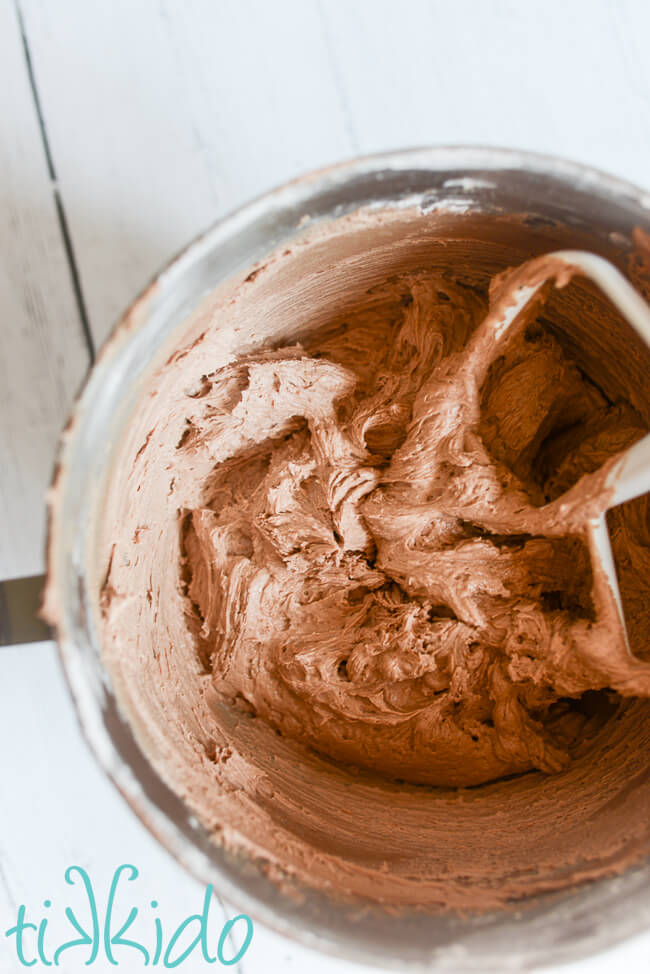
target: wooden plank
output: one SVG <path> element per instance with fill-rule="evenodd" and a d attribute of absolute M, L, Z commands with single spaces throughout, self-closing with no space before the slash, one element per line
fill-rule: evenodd
<path fill-rule="evenodd" d="M 368 152 L 401 146 L 443 143 L 509 146 L 560 155 L 592 164 L 650 188 L 650 65 L 643 45 L 650 32 L 650 5 L 644 0 L 569 0 L 561 5 L 543 0 L 491 0 L 490 4 L 467 0 L 403 0 L 357 0 L 353 3 L 324 0 L 331 43 L 360 147 Z"/>
<path fill-rule="evenodd" d="M 0 141 L 0 388 L 3 394 L 0 415 L 0 455 L 3 459 L 0 480 L 0 579 L 41 572 L 43 565 L 44 493 L 51 476 L 54 449 L 61 425 L 88 364 L 88 352 L 80 322 L 26 64 L 18 21 L 12 3 L 0 4 L 0 59 L 3 69 L 3 82 L 0 86 L 0 116 L 3 121 L 3 137 Z"/>
<path fill-rule="evenodd" d="M 603 0 L 570 0 L 559 16 L 545 0 L 483 4 L 470 0 L 406 0 L 398 5 L 389 0 L 289 0 L 271 5 L 263 0 L 146 0 L 103 4 L 66 0 L 22 0 L 27 31 L 93 329 L 100 342 L 124 306 L 168 257 L 215 218 L 262 191 L 302 171 L 356 153 L 408 145 L 461 142 L 503 144 L 557 153 L 595 164 L 643 183 L 650 171 L 650 65 L 641 46 L 650 29 L 650 6 L 641 0 L 612 4 Z"/>
<path fill-rule="evenodd" d="M 0 793 L 0 862 L 6 878 L 5 898 L 16 907 L 22 903 L 40 918 L 45 912 L 41 904 L 46 897 L 52 899 L 51 942 L 64 942 L 66 925 L 60 904 L 81 902 L 65 884 L 64 873 L 69 866 L 78 865 L 86 869 L 103 905 L 114 870 L 123 863 L 134 863 L 140 872 L 131 901 L 146 915 L 151 899 L 158 900 L 164 927 L 173 930 L 180 918 L 201 909 L 203 887 L 180 869 L 174 860 L 164 852 L 107 779 L 83 740 L 53 643 L 45 642 L 26 647 L 4 648 L 0 653 L 0 678 L 4 684 L 29 688 L 30 708 L 25 707 L 23 694 L 7 694 L 0 712 L 0 735 L 4 741 L 21 742 L 19 747 L 5 747 L 3 772 L 12 785 Z M 75 971 L 84 969 L 78 953 L 73 952 L 63 967 Z M 4 913 L 0 937 L 1 944 L 10 914 Z M 148 935 L 150 930 L 141 921 L 134 930 Z M 98 958 L 98 970 L 108 969 L 108 964 Z M 17 970 L 15 952 L 12 964 L 2 969 Z"/>
<path fill-rule="evenodd" d="M 115 0 L 108 4 L 47 0 L 23 0 L 25 22 L 47 123 L 94 334 L 100 343 L 119 313 L 163 262 L 212 221 L 258 193 L 301 172 L 354 153 L 356 147 L 335 78 L 318 4 L 296 0 L 278 5 L 257 0 L 171 2 Z"/>

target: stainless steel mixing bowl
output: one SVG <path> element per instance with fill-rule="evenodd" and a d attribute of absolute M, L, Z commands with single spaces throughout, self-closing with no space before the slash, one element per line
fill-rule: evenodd
<path fill-rule="evenodd" d="M 141 752 L 117 703 L 108 674 L 102 665 L 94 614 L 98 595 L 89 567 L 89 541 L 99 514 L 97 505 L 114 445 L 154 352 L 214 286 L 240 272 L 305 230 L 305 223 L 331 219 L 365 206 L 379 207 L 412 204 L 427 212 L 439 207 L 490 214 L 527 213 L 531 230 L 552 224 L 580 237 L 579 245 L 622 259 L 634 226 L 650 232 L 650 195 L 626 183 L 589 168 L 553 158 L 500 149 L 441 147 L 360 158 L 307 176 L 267 194 L 224 219 L 188 247 L 134 303 L 107 342 L 93 368 L 62 439 L 51 512 L 48 549 L 49 595 L 58 608 L 57 638 L 63 664 L 85 735 L 103 768 L 142 820 L 180 863 L 241 911 L 312 948 L 353 960 L 402 969 L 481 970 L 523 969 L 579 957 L 601 950 L 650 927 L 650 863 L 562 895 L 549 896 L 512 912 L 465 917 L 450 914 L 394 916 L 377 910 L 352 908 L 308 891 L 300 904 L 285 897 L 251 862 L 230 856 L 215 844 L 179 798 L 168 789 Z"/>

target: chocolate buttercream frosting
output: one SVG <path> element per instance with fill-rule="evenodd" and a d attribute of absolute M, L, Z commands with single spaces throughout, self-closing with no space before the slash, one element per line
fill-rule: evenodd
<path fill-rule="evenodd" d="M 629 626 L 632 654 L 622 643 L 606 587 L 588 545 L 587 519 L 608 504 L 603 479 L 618 455 L 650 429 L 646 375 L 649 355 L 592 286 L 538 257 L 509 272 L 506 267 L 562 242 L 516 223 L 403 213 L 349 217 L 318 229 L 206 301 L 150 376 L 121 442 L 106 499 L 101 554 L 101 627 L 106 663 L 143 747 L 164 776 L 221 842 L 262 862 L 276 878 L 397 907 L 483 909 L 621 869 L 648 851 L 650 778 L 650 522 L 646 497 L 611 512 L 609 521 Z M 551 272 L 556 278 L 505 342 L 494 334 L 513 280 L 531 282 Z"/>

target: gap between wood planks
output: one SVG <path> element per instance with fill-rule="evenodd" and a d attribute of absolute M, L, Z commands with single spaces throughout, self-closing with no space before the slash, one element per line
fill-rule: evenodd
<path fill-rule="evenodd" d="M 28 77 L 37 117 L 53 194 L 58 221 L 61 233 L 72 285 L 91 365 L 95 358 L 95 347 L 90 325 L 79 272 L 64 206 L 58 184 L 52 155 L 31 57 L 24 19 L 22 13 L 20 0 L 15 0 L 15 6 L 25 58 Z"/>

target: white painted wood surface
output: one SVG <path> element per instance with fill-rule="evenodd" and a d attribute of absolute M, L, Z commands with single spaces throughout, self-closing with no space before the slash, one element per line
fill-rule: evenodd
<path fill-rule="evenodd" d="M 43 492 L 50 479 L 54 450 L 59 431 L 88 363 L 88 354 L 75 301 L 56 209 L 56 202 L 33 100 L 18 22 L 12 3 L 2 2 L 0 6 L 0 213 L 0 385 L 2 401 L 0 416 L 0 454 L 2 461 L 0 480 L 0 579 L 42 571 L 42 549 L 44 526 Z"/>
<path fill-rule="evenodd" d="M 565 155 L 612 171 L 650 188 L 650 3 L 641 0 L 305 0 L 0 0 L 0 312 L 0 378 L 4 395 L 0 426 L 0 579 L 38 571 L 42 565 L 43 497 L 58 429 L 88 362 L 83 317 L 98 346 L 124 306 L 166 260 L 214 219 L 261 192 L 304 171 L 354 154 L 419 144 L 466 142 L 508 145 Z M 6 952 L 3 923 L 18 902 L 38 903 L 61 888 L 64 868 L 74 862 L 89 866 L 97 883 L 106 882 L 116 864 L 133 858 L 170 921 L 195 905 L 199 887 L 163 853 L 100 774 L 82 741 L 51 644 L 0 651 L 0 729 L 5 784 L 0 794 L 0 970 L 19 970 Z M 351 966 L 315 956 L 258 927 L 241 971 L 352 971 Z M 570 970 L 598 974 L 621 964 L 632 974 L 650 970 L 649 936 Z M 33 73 L 30 79 L 20 22 Z"/>

